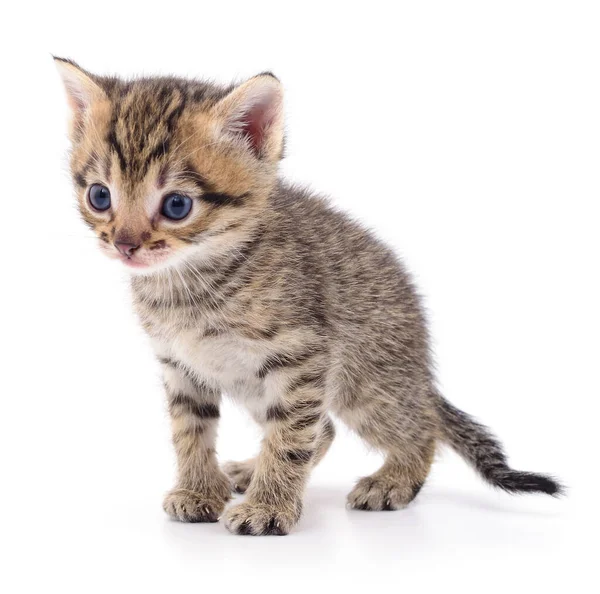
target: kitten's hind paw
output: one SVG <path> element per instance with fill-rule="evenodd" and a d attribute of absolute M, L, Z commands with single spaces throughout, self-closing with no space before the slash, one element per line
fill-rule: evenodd
<path fill-rule="evenodd" d="M 411 484 L 404 479 L 393 477 L 365 477 L 360 479 L 348 496 L 348 505 L 353 509 L 372 511 L 389 511 L 401 509 L 405 507 L 416 497 L 423 484 Z"/>
<path fill-rule="evenodd" d="M 163 504 L 163 508 L 167 514 L 173 518 L 183 522 L 197 523 L 202 522 L 217 522 L 225 506 L 226 501 L 209 498 L 199 493 L 186 489 L 179 488 L 171 491 L 166 495 Z"/>
<path fill-rule="evenodd" d="M 224 473 L 228 476 L 231 481 L 232 489 L 235 492 L 240 494 L 245 493 L 251 481 L 256 462 L 254 458 L 248 460 L 236 462 L 237 461 L 231 461 L 224 464 L 223 469 Z"/>

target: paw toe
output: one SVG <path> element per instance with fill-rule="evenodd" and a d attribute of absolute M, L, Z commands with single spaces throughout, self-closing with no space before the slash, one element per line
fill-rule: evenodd
<path fill-rule="evenodd" d="M 287 534 L 282 528 L 279 522 L 276 517 L 272 517 L 269 522 L 264 531 L 263 534 L 268 535 L 283 535 Z"/>

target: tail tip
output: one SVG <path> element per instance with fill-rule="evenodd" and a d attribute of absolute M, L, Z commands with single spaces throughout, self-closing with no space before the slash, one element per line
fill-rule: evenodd
<path fill-rule="evenodd" d="M 543 493 L 558 498 L 566 495 L 566 488 L 558 480 L 551 476 L 527 472 L 511 471 L 504 476 L 500 477 L 495 481 L 496 485 L 502 489 L 511 493 Z"/>

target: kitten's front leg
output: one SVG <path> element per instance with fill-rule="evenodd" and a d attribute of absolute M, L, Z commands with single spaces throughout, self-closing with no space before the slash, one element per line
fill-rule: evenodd
<path fill-rule="evenodd" d="M 315 458 L 320 432 L 324 431 L 326 423 L 323 411 L 324 398 L 321 374 L 300 374 L 295 378 L 291 377 L 283 397 L 266 411 L 266 432 L 247 493 L 246 501 L 227 510 L 224 516 L 225 524 L 230 531 L 239 534 L 266 535 L 283 535 L 288 533 L 297 522 L 301 514 L 303 491 Z"/>
<path fill-rule="evenodd" d="M 216 432 L 219 415 L 220 394 L 198 381 L 180 364 L 169 359 L 161 359 L 164 366 L 164 376 L 172 425 L 173 441 L 177 455 L 178 475 L 176 487 L 166 495 L 163 505 L 166 512 L 174 518 L 184 522 L 217 522 L 230 496 L 230 481 L 219 468 L 215 450 Z"/>

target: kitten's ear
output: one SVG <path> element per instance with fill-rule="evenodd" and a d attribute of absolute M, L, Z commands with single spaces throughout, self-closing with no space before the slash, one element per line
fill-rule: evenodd
<path fill-rule="evenodd" d="M 257 157 L 262 159 L 277 160 L 281 158 L 283 147 L 283 92 L 282 87 L 278 79 L 270 73 L 265 73 L 254 77 L 237 87 L 218 103 L 213 109 L 219 123 L 219 133 L 234 138 L 242 140 Z"/>
<path fill-rule="evenodd" d="M 67 95 L 68 102 L 73 116 L 74 122 L 79 122 L 93 103 L 101 99 L 106 97 L 105 93 L 88 72 L 84 70 L 71 60 L 54 57 L 54 62 L 62 79 Z"/>

